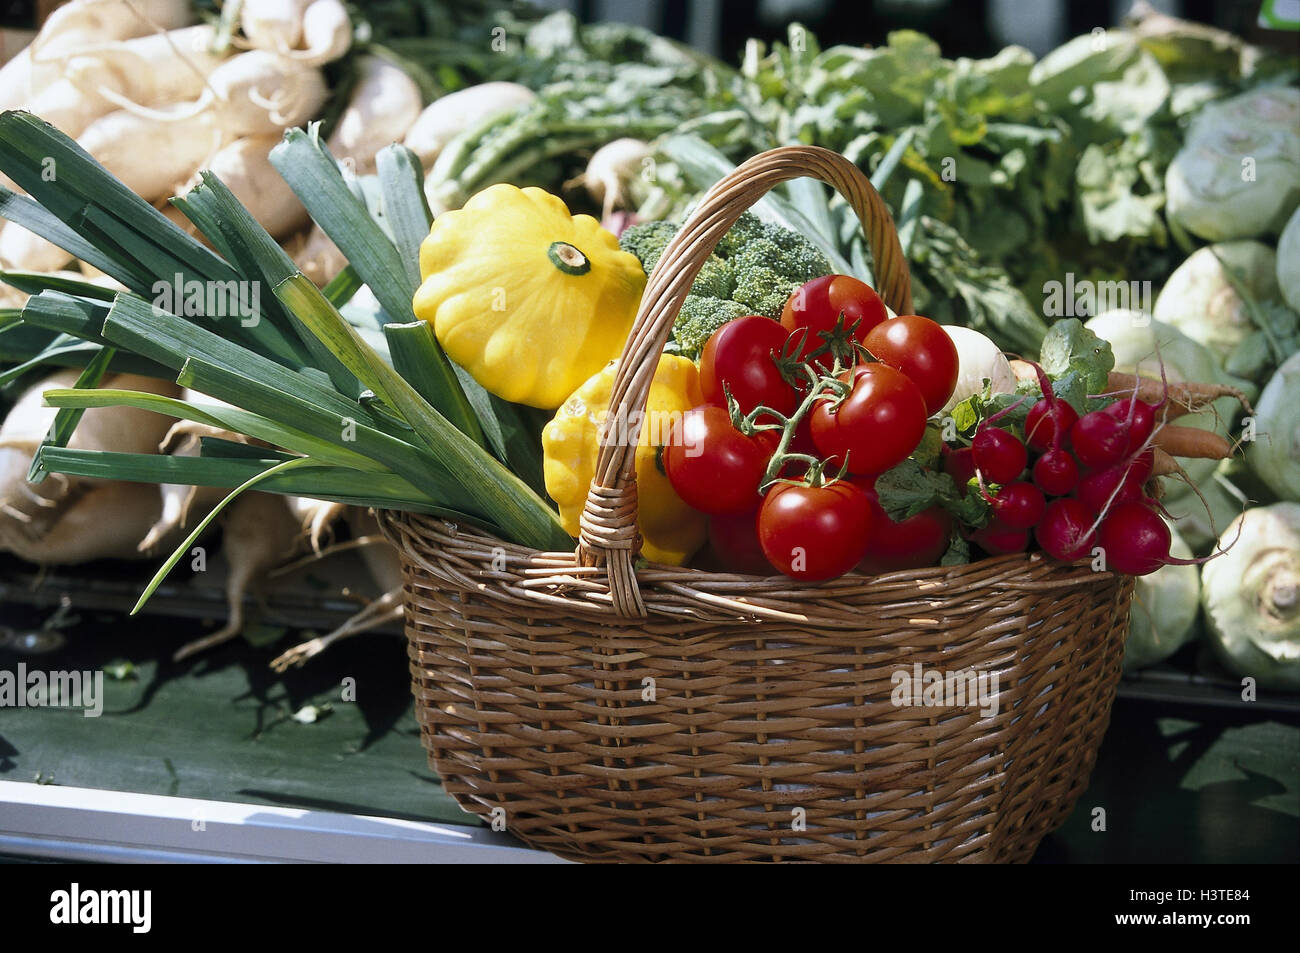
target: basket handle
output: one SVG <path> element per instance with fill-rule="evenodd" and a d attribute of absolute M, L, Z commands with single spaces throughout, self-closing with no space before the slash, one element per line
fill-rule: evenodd
<path fill-rule="evenodd" d="M 665 249 L 648 281 L 636 318 L 619 361 L 610 401 L 613 422 L 641 419 L 646 408 L 650 385 L 674 322 L 699 270 L 741 214 L 779 183 L 808 175 L 834 187 L 848 202 L 863 225 L 875 267 L 877 292 L 897 315 L 912 312 L 910 276 L 889 210 L 863 173 L 845 157 L 824 148 L 799 145 L 774 149 L 754 156 L 713 186 Z M 620 616 L 633 619 L 646 616 L 633 566 L 637 549 L 635 455 L 640 428 L 605 427 L 606 434 L 628 434 L 628 441 L 601 440 L 592 483 L 581 518 L 576 560 L 582 566 L 605 565 L 614 608 Z"/>

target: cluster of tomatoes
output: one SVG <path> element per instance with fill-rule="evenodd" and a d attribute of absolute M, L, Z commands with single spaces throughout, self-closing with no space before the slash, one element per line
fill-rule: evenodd
<path fill-rule="evenodd" d="M 1119 400 L 1080 416 L 1068 402 L 1056 396 L 1040 369 L 1040 382 L 1044 396 L 1031 407 L 1024 423 L 1025 440 L 996 424 L 996 415 L 981 423 L 969 447 L 944 450 L 944 467 L 960 487 L 968 487 L 974 479 L 991 508 L 992 520 L 971 535 L 971 539 L 991 555 L 1026 551 L 1032 539 L 1049 555 L 1067 561 L 1089 555 L 1100 545 L 1110 569 L 1134 575 L 1147 574 L 1169 562 L 1170 532 L 1155 503 L 1143 491 L 1153 469 L 1154 452 L 1148 445 L 1161 407 L 1135 398 Z"/>
<path fill-rule="evenodd" d="M 699 362 L 704 404 L 686 413 L 680 438 L 664 448 L 663 466 L 677 494 L 691 507 L 710 515 L 710 538 L 714 552 L 726 570 L 759 574 L 779 572 L 808 582 L 833 578 L 860 566 L 865 571 L 922 566 L 936 562 L 948 544 L 950 524 L 947 514 L 937 507 L 901 523 L 891 521 L 876 501 L 874 479 L 914 453 L 924 434 L 928 418 L 943 407 L 955 389 L 959 355 L 951 339 L 937 322 L 913 314 L 889 318 L 883 302 L 869 286 L 849 276 L 830 275 L 804 284 L 787 302 L 780 322 L 757 316 L 737 318 L 718 329 L 707 342 Z"/>

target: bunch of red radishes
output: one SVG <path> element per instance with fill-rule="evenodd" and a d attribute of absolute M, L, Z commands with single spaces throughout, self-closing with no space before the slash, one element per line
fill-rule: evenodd
<path fill-rule="evenodd" d="M 1079 416 L 1070 403 L 1056 395 L 1041 368 L 1037 370 L 1044 396 L 1031 407 L 1025 419 L 1023 440 L 1010 430 L 997 426 L 998 413 L 981 422 L 968 448 L 945 450 L 945 469 L 961 487 L 973 481 L 990 506 L 991 521 L 971 534 L 971 540 L 992 555 L 1028 550 L 1031 536 L 1048 555 L 1068 562 L 1090 554 L 1103 557 L 1106 569 L 1133 575 L 1145 575 L 1170 562 L 1171 533 L 1160 514 L 1157 501 L 1147 496 L 1144 488 L 1152 472 L 1154 453 L 1151 443 L 1162 405 L 1144 402 L 1135 394 Z"/>

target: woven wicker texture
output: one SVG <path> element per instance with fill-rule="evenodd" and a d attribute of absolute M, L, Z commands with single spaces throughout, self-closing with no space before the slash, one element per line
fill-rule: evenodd
<path fill-rule="evenodd" d="M 384 512 L 379 523 L 402 556 L 413 693 L 429 760 L 461 807 L 495 821 L 532 845 L 584 861 L 1010 862 L 1027 860 L 1045 834 L 1063 822 L 1087 782 L 1119 679 L 1133 581 L 1032 554 L 870 577 L 853 574 L 820 585 L 636 563 L 636 496 L 629 447 L 602 446 L 576 553 L 538 553 L 432 517 Z M 790 147 L 759 155 L 712 189 L 668 249 L 652 275 L 614 384 L 612 404 L 618 414 L 643 409 L 654 366 L 697 268 L 741 212 L 779 181 L 810 174 L 839 188 L 865 224 L 882 296 L 899 314 L 911 309 L 907 270 L 888 211 L 857 168 L 834 153 L 811 147 Z M 920 671 L 996 678 L 996 712 L 974 699 L 955 705 L 895 704 L 895 677 Z"/>

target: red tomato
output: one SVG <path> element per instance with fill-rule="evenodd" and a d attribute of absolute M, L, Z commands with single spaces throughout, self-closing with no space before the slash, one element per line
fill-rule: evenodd
<path fill-rule="evenodd" d="M 952 525 L 952 516 L 938 504 L 899 522 L 891 520 L 879 503 L 874 487 L 874 478 L 855 477 L 852 481 L 866 491 L 872 503 L 872 531 L 866 556 L 858 566 L 859 571 L 866 574 L 877 574 L 906 569 L 922 568 L 937 565 L 948 547 Z"/>
<path fill-rule="evenodd" d="M 746 316 L 727 322 L 711 335 L 702 352 L 699 365 L 701 386 L 705 400 L 723 408 L 727 407 L 724 384 L 738 403 L 742 414 L 748 414 L 757 406 L 764 405 L 788 417 L 798 404 L 796 390 L 783 379 L 775 359 L 780 356 L 789 334 L 780 323 L 762 316 Z"/>
<path fill-rule="evenodd" d="M 806 581 L 820 581 L 840 576 L 854 568 L 865 556 L 870 539 L 872 514 L 870 499 L 861 488 L 845 480 L 838 480 L 820 487 L 811 487 L 801 484 L 778 484 L 768 491 L 758 513 L 757 530 L 763 553 L 772 565 L 787 576 Z"/>
<path fill-rule="evenodd" d="M 852 390 L 842 404 L 832 410 L 830 401 L 818 402 L 811 414 L 813 439 L 822 455 L 843 461 L 847 453 L 850 472 L 861 475 L 876 475 L 895 466 L 915 450 L 923 436 L 927 419 L 925 401 L 916 385 L 901 372 L 884 364 L 875 363 L 858 366 L 852 370 Z"/>
<path fill-rule="evenodd" d="M 759 501 L 758 487 L 778 441 L 773 432 L 762 431 L 749 438 L 733 428 L 728 412 L 712 404 L 703 404 L 683 414 L 682 439 L 670 442 L 664 449 L 663 458 L 665 472 L 678 496 L 692 508 L 708 514 L 753 512 Z"/>
<path fill-rule="evenodd" d="M 764 555 L 759 540 L 757 526 L 757 511 L 731 515 L 714 515 L 709 518 L 709 539 L 713 550 L 724 569 L 729 572 L 756 575 L 772 575 L 775 571 Z"/>
<path fill-rule="evenodd" d="M 925 399 L 928 416 L 937 413 L 953 394 L 958 378 L 959 357 L 956 347 L 941 325 L 927 318 L 915 315 L 901 315 L 876 325 L 863 340 L 866 348 L 878 361 L 902 371 L 917 385 Z"/>
<path fill-rule="evenodd" d="M 888 318 L 884 303 L 873 289 L 856 278 L 840 275 L 828 275 L 809 281 L 794 292 L 783 308 L 781 324 L 792 334 L 803 332 L 797 354 L 802 360 L 811 352 L 823 347 L 843 314 L 843 329 L 849 341 L 862 342 L 870 331 Z M 815 362 L 826 370 L 832 367 L 835 355 L 829 352 L 816 357 Z M 852 364 L 852 357 L 841 353 L 842 365 Z"/>

